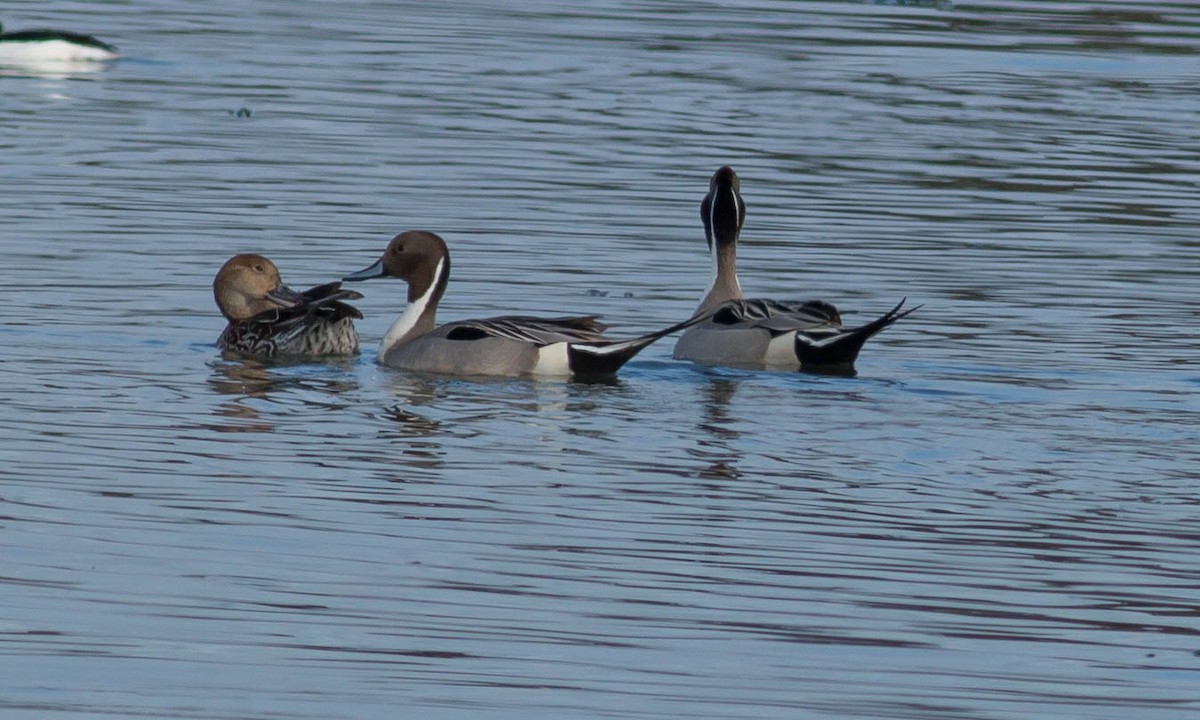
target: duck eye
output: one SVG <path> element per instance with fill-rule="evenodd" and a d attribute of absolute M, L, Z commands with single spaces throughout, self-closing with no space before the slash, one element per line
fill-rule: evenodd
<path fill-rule="evenodd" d="M 398 245 L 393 248 L 393 254 L 399 254 L 403 253 L 404 249 L 403 245 Z"/>
<path fill-rule="evenodd" d="M 257 264 L 253 266 L 253 269 L 257 272 L 261 273 L 265 272 L 265 267 L 261 264 Z"/>

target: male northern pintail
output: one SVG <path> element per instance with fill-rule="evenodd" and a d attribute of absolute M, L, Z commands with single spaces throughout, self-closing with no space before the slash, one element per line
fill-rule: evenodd
<path fill-rule="evenodd" d="M 44 61 L 98 61 L 111 60 L 119 57 L 116 48 L 90 35 L 72 32 L 47 29 L 35 29 L 7 32 L 0 25 L 0 61 L 24 63 Z"/>
<path fill-rule="evenodd" d="M 436 309 L 450 278 L 450 257 L 445 241 L 436 234 L 425 231 L 408 231 L 393 237 L 380 260 L 368 268 L 344 277 L 347 282 L 389 276 L 401 278 L 408 283 L 407 307 L 382 338 L 378 355 L 379 362 L 392 367 L 434 373 L 464 376 L 578 375 L 611 375 L 652 342 L 699 321 L 695 318 L 631 340 L 615 341 L 603 336 L 604 326 L 593 316 L 543 318 L 524 316 L 506 316 L 436 324 Z"/>
<path fill-rule="evenodd" d="M 219 348 L 257 357 L 338 355 L 358 353 L 359 343 L 352 319 L 363 317 L 359 310 L 343 301 L 362 298 L 362 294 L 341 288 L 341 282 L 329 283 L 298 293 L 282 284 L 278 269 L 270 260 L 258 254 L 239 254 L 228 260 L 216 275 L 212 286 L 216 303 L 229 322 L 216 343 Z"/>
<path fill-rule="evenodd" d="M 850 369 L 867 339 L 918 308 L 901 311 L 904 300 L 883 316 L 860 327 L 844 328 L 837 308 L 822 301 L 794 302 L 744 298 L 736 273 L 736 245 L 745 217 L 745 204 L 741 196 L 738 176 L 729 166 L 718 168 L 711 179 L 709 191 L 701 203 L 701 215 L 710 252 L 713 256 L 714 268 L 711 284 L 699 305 L 698 315 L 710 313 L 708 319 L 687 330 L 675 345 L 673 357 L 705 364 L 818 370 L 825 369 Z"/>

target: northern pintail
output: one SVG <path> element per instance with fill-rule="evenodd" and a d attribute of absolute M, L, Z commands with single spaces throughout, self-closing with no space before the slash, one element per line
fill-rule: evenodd
<path fill-rule="evenodd" d="M 695 318 L 631 340 L 615 341 L 602 335 L 606 327 L 593 316 L 543 318 L 526 316 L 510 316 L 456 321 L 437 326 L 436 308 L 446 289 L 450 274 L 450 255 L 444 239 L 429 231 L 408 231 L 393 237 L 379 261 L 367 268 L 342 278 L 347 282 L 388 276 L 401 278 L 408 283 L 407 306 L 383 336 L 378 354 L 379 363 L 393 367 L 424 372 L 462 376 L 585 375 L 611 375 L 652 342 L 699 321 Z"/>
<path fill-rule="evenodd" d="M 340 288 L 341 282 L 332 282 L 298 293 L 283 285 L 277 268 L 269 259 L 257 254 L 239 254 L 229 259 L 218 272 L 212 285 L 216 304 L 229 322 L 217 341 L 218 348 L 256 357 L 340 355 L 358 353 L 359 341 L 352 320 L 363 316 L 359 310 L 343 301 L 362 298 L 360 293 Z"/>
<path fill-rule="evenodd" d="M 698 315 L 709 313 L 708 319 L 687 330 L 675 345 L 673 357 L 703 364 L 819 370 L 839 370 L 851 368 L 865 342 L 872 336 L 918 308 L 901 311 L 905 300 L 874 321 L 855 328 L 843 328 L 838 310 L 824 301 L 792 302 L 744 298 L 736 271 L 736 245 L 746 214 L 738 176 L 729 166 L 723 166 L 712 175 L 708 192 L 701 203 L 701 216 L 714 265 L 711 283 L 699 306 Z"/>
<path fill-rule="evenodd" d="M 119 57 L 116 48 L 90 35 L 66 31 L 46 29 L 34 29 L 6 32 L 0 27 L 0 61 L 16 62 L 20 63 L 44 61 L 96 61 L 111 60 Z"/>

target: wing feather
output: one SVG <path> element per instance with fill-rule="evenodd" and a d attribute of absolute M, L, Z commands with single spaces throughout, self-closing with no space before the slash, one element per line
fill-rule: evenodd
<path fill-rule="evenodd" d="M 529 316 L 501 316 L 492 318 L 457 321 L 447 324 L 446 338 L 454 340 L 476 340 L 486 337 L 497 337 L 533 344 L 540 347 L 561 342 L 603 342 L 607 340 L 602 333 L 607 327 L 596 320 L 596 316 L 541 318 Z"/>
<path fill-rule="evenodd" d="M 789 302 L 766 299 L 737 299 L 728 301 L 713 312 L 712 321 L 717 324 L 750 328 L 762 328 L 776 335 L 794 331 L 819 334 L 839 332 L 841 326 L 840 314 L 833 305 L 819 300 L 799 302 Z"/>

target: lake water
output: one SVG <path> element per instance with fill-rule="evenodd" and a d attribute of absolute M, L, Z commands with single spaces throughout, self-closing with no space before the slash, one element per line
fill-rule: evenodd
<path fill-rule="evenodd" d="M 96 33 L 128 56 L 101 68 L 0 70 L 0 401 L 0 717 L 13 718 L 361 719 L 366 718 L 895 718 L 975 720 L 1170 720 L 1200 716 L 1200 332 L 1200 9 L 1188 2 L 458 2 L 175 1 L 94 2 L 5 2 L 7 28 L 50 26 Z M 905 297 L 925 307 L 867 344 L 854 378 L 709 369 L 670 360 L 671 339 L 649 348 L 612 383 L 450 380 L 378 367 L 373 348 L 405 298 L 401 281 L 364 284 L 363 356 L 341 362 L 271 365 L 223 360 L 212 345 L 223 326 L 208 289 L 215 270 L 234 252 L 261 251 L 299 288 L 367 266 L 396 231 L 426 227 L 448 239 L 456 265 L 440 317 L 598 312 L 624 337 L 686 318 L 710 278 L 698 204 L 719 164 L 738 170 L 749 211 L 738 264 L 751 295 L 826 299 L 860 323 Z"/>

